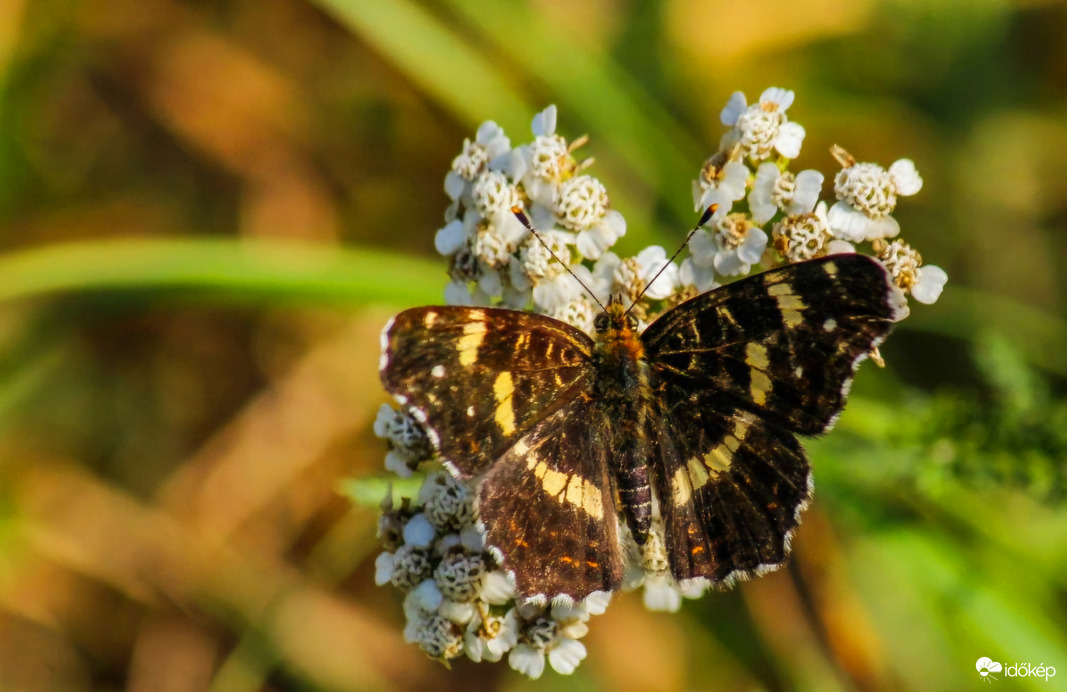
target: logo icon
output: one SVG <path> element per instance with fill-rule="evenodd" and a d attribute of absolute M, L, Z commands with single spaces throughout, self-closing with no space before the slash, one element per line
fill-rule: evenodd
<path fill-rule="evenodd" d="M 982 657 L 977 660 L 976 664 L 976 668 L 983 681 L 988 682 L 998 679 L 991 674 L 1001 672 L 1003 668 L 1002 664 L 987 657 Z"/>

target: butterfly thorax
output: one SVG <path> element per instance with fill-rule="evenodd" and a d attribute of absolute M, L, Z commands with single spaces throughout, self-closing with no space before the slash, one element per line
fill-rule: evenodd
<path fill-rule="evenodd" d="M 614 480 L 620 507 L 631 531 L 639 544 L 645 544 L 651 521 L 651 492 L 648 467 L 649 453 L 649 423 L 653 402 L 649 375 L 650 371 L 642 342 L 637 332 L 637 323 L 621 303 L 612 301 L 594 320 L 596 336 L 593 358 L 593 396 L 600 404 L 599 408 L 608 437 L 604 442 L 610 450 Z"/>

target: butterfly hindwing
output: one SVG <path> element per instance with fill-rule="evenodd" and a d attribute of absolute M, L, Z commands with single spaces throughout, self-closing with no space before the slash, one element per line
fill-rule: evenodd
<path fill-rule="evenodd" d="M 424 424 L 436 449 L 458 477 L 469 478 L 479 475 L 540 420 L 547 416 L 588 386 L 591 340 L 577 329 L 551 318 L 511 310 L 452 306 L 416 308 L 400 313 L 383 329 L 381 375 L 384 388 Z"/>
<path fill-rule="evenodd" d="M 788 555 L 790 536 L 799 523 L 799 514 L 811 498 L 811 477 L 809 464 L 795 436 L 747 411 L 735 408 L 723 395 L 710 390 L 691 395 L 657 418 L 653 434 L 656 453 L 653 470 L 659 492 L 667 552 L 673 576 L 680 581 L 703 577 L 720 586 L 729 586 L 737 579 L 772 570 L 782 565 Z"/>
<path fill-rule="evenodd" d="M 861 255 L 838 255 L 819 260 L 795 264 L 737 281 L 725 287 L 700 295 L 667 312 L 647 328 L 642 337 L 654 376 L 660 382 L 675 385 L 671 391 L 692 392 L 711 388 L 730 395 L 737 404 L 791 431 L 806 434 L 823 433 L 842 409 L 855 365 L 885 337 L 896 314 L 891 302 L 887 274 L 879 263 Z"/>
<path fill-rule="evenodd" d="M 496 557 L 515 578 L 517 592 L 527 598 L 566 595 L 578 601 L 594 591 L 612 591 L 621 583 L 623 566 L 618 540 L 617 515 L 609 472 L 610 443 L 602 437 L 606 427 L 599 406 L 583 393 L 536 425 L 493 465 L 480 484 L 477 503 L 478 514 L 486 530 L 487 543 L 499 551 Z"/>

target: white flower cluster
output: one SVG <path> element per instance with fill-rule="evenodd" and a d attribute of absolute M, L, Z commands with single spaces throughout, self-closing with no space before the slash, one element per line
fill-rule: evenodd
<path fill-rule="evenodd" d="M 924 304 L 936 301 L 948 277 L 941 268 L 923 264 L 917 252 L 897 237 L 900 227 L 892 216 L 898 197 L 916 194 L 923 184 L 912 162 L 904 158 L 886 169 L 872 163 L 858 163 L 839 146 L 831 151 L 842 167 L 833 180 L 837 201 L 830 209 L 820 198 L 824 176 L 815 170 L 789 171 L 789 160 L 798 156 L 806 131 L 785 115 L 794 98 L 793 91 L 770 87 L 750 106 L 741 91 L 734 93 L 720 115 L 728 130 L 692 185 L 697 210 L 718 205 L 706 228 L 696 231 L 689 244 L 690 255 L 676 266 L 658 245 L 624 259 L 609 250 L 626 231 L 625 219 L 612 208 L 604 184 L 585 172 L 592 160 L 578 161 L 574 155 L 586 138 L 569 143 L 556 132 L 556 109 L 552 105 L 532 119 L 533 141 L 514 148 L 500 127 L 487 121 L 464 146 L 444 181 L 451 202 L 434 244 L 448 260 L 450 281 L 445 290 L 446 303 L 464 305 L 497 305 L 547 314 L 591 333 L 597 304 L 614 295 L 633 305 L 642 326 L 677 303 L 752 271 L 856 250 L 864 242 L 888 269 L 905 305 L 907 293 Z M 406 639 L 441 661 L 465 655 L 475 661 L 508 659 L 511 667 L 535 679 L 549 663 L 556 672 L 571 673 L 587 653 L 581 640 L 591 615 L 603 613 L 612 594 L 595 593 L 582 602 L 524 603 L 515 598 L 514 585 L 486 547 L 472 507 L 475 489 L 440 471 L 428 474 L 415 501 L 405 498 L 398 509 L 387 499 L 379 526 L 385 550 L 377 559 L 376 580 L 405 592 Z M 678 611 L 683 597 L 699 598 L 708 586 L 702 579 L 680 585 L 671 577 L 659 519 L 654 516 L 649 541 L 639 549 L 623 523 L 619 528 L 629 565 L 622 589 L 643 588 L 645 606 L 653 610 Z M 433 455 L 432 447 L 416 420 L 383 404 L 374 432 L 389 442 L 386 469 L 406 478 Z M 515 216 L 514 208 L 522 208 L 537 232 L 537 238 Z"/>
<path fill-rule="evenodd" d="M 510 666 L 534 679 L 542 675 L 546 662 L 559 673 L 570 674 L 586 656 L 586 650 L 580 639 L 587 633 L 589 617 L 604 612 L 612 595 L 598 591 L 579 603 L 534 604 L 516 602 L 513 582 L 496 566 L 475 523 L 471 488 L 453 479 L 447 472 L 439 471 L 427 475 L 414 502 L 405 498 L 399 508 L 393 506 L 391 490 L 383 503 L 378 526 L 384 549 L 375 561 L 377 585 L 389 584 L 405 593 L 404 610 L 407 622 L 404 632 L 405 640 L 418 646 L 430 656 L 444 661 L 464 655 L 475 661 L 500 661 L 507 653 Z M 379 419 L 391 417 L 391 409 L 384 405 Z"/>
<path fill-rule="evenodd" d="M 589 331 L 596 304 L 575 276 L 603 303 L 612 293 L 636 298 L 655 274 L 665 269 L 646 295 L 649 302 L 668 298 L 681 287 L 678 267 L 667 265 L 666 250 L 652 246 L 636 256 L 623 260 L 609 250 L 626 231 L 625 219 L 611 207 L 606 187 L 585 171 L 593 160 L 578 161 L 573 153 L 585 142 L 585 137 L 570 143 L 556 132 L 556 107 L 550 106 L 532 120 L 533 141 L 514 148 L 499 126 L 489 121 L 480 127 L 473 143 L 468 139 L 445 179 L 445 191 L 453 201 L 445 213 L 446 225 L 437 232 L 434 246 L 448 259 L 451 281 L 445 289 L 445 302 L 460 305 L 499 305 L 547 314 Z M 513 206 L 523 208 L 542 239 L 534 238 L 512 213 Z M 710 287 L 710 281 L 698 286 L 691 278 L 691 287 L 698 291 Z M 553 258 L 552 254 L 567 264 L 566 268 Z"/>

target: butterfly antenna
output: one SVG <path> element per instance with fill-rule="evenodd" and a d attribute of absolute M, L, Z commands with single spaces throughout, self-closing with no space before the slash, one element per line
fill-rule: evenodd
<path fill-rule="evenodd" d="M 602 304 L 588 286 L 578 278 L 565 262 L 560 259 L 549 246 L 538 232 L 532 225 L 530 221 L 521 208 L 517 206 L 513 206 L 511 210 L 514 215 L 525 228 L 531 232 L 555 260 L 560 263 L 563 267 L 591 297 L 595 301 L 602 311 L 606 310 L 605 306 Z"/>
<path fill-rule="evenodd" d="M 687 245 L 695 233 L 708 223 L 718 208 L 718 204 L 711 204 L 705 209 L 698 222 L 689 233 L 686 238 L 671 257 L 648 282 L 627 310 L 628 314 L 643 296 L 651 285 L 676 258 Z"/>

